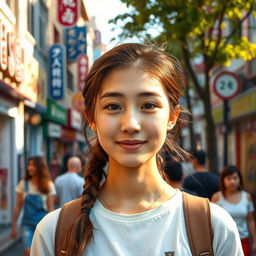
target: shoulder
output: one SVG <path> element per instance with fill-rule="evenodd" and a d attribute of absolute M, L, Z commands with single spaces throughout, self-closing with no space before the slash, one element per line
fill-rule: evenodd
<path fill-rule="evenodd" d="M 55 234 L 59 216 L 61 208 L 58 209 L 53 211 L 49 213 L 41 220 L 37 226 L 35 231 L 31 249 L 31 255 L 54 255 L 55 239 Z"/>
<path fill-rule="evenodd" d="M 42 237 L 46 237 L 49 236 L 49 237 L 54 239 L 55 235 L 55 233 L 59 216 L 61 209 L 62 208 L 59 208 L 49 213 L 41 220 L 37 226 L 37 232 L 39 232 Z"/>
<path fill-rule="evenodd" d="M 245 191 L 241 191 L 244 192 L 246 195 L 247 199 L 249 202 L 253 202 L 252 196 L 247 192 Z"/>
<path fill-rule="evenodd" d="M 23 193 L 25 189 L 25 179 L 21 179 L 17 185 L 15 190 L 17 191 L 15 192 L 22 193 Z"/>
<path fill-rule="evenodd" d="M 214 193 L 211 199 L 212 202 L 216 202 L 219 201 L 220 198 L 219 193 L 220 192 L 215 192 L 217 193 Z"/>
<path fill-rule="evenodd" d="M 212 220 L 212 224 L 214 233 L 221 234 L 221 232 L 228 232 L 232 233 L 236 231 L 237 231 L 236 225 L 229 213 L 221 207 L 213 203 L 210 203 L 211 214 Z"/>
<path fill-rule="evenodd" d="M 228 213 L 228 212 L 219 206 L 213 203 L 210 203 L 211 214 L 212 220 L 211 220 L 213 232 L 214 234 L 213 246 L 215 254 L 213 255 L 235 255 L 233 256 L 243 255 L 242 253 L 242 249 L 239 235 L 236 224 L 232 218 Z"/>

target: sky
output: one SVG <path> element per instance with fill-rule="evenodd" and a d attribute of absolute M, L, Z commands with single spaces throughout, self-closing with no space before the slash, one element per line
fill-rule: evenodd
<path fill-rule="evenodd" d="M 87 12 L 90 17 L 95 16 L 96 18 L 96 23 L 98 28 L 101 32 L 102 36 L 102 40 L 103 44 L 106 44 L 108 50 L 112 48 L 118 43 L 121 41 L 119 40 L 115 40 L 114 42 L 110 43 L 110 41 L 113 36 L 117 36 L 120 32 L 121 30 L 116 28 L 114 32 L 110 30 L 115 26 L 112 24 L 108 24 L 108 20 L 113 18 L 120 14 L 127 12 L 128 12 L 128 8 L 119 0 L 87 0 L 85 1 Z"/>

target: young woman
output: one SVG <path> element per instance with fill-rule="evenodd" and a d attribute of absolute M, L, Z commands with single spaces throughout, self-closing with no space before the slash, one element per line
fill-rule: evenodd
<path fill-rule="evenodd" d="M 245 256 L 250 256 L 249 232 L 251 233 L 252 241 L 252 249 L 254 253 L 253 255 L 256 255 L 256 229 L 254 217 L 254 209 L 252 201 L 251 195 L 244 191 L 243 190 L 243 182 L 242 177 L 240 172 L 236 166 L 227 166 L 222 172 L 220 178 L 220 183 L 221 191 L 214 194 L 212 198 L 212 202 L 214 202 L 225 209 L 233 218 L 237 226 L 241 240 L 244 253 Z"/>
<path fill-rule="evenodd" d="M 21 211 L 21 210 L 24 205 L 24 213 L 22 221 L 22 237 L 24 245 L 24 255 L 29 256 L 33 236 L 36 226 L 43 216 L 47 213 L 54 210 L 54 197 L 56 193 L 54 185 L 50 178 L 49 172 L 45 160 L 40 156 L 29 157 L 28 161 L 25 178 L 20 181 L 16 188 L 16 204 L 13 215 L 11 234 L 12 239 L 16 239 L 17 234 L 16 223 Z"/>
<path fill-rule="evenodd" d="M 89 256 L 102 255 L 106 256 L 151 255 L 191 255 L 183 217 L 182 194 L 167 184 L 162 175 L 160 151 L 167 147 L 178 154 L 182 154 L 181 150 L 175 143 L 181 121 L 179 100 L 180 94 L 179 80 L 180 76 L 180 69 L 176 61 L 155 47 L 132 43 L 128 43 L 116 47 L 95 61 L 86 79 L 83 93 L 85 105 L 85 136 L 88 125 L 96 133 L 96 138 L 90 146 L 91 157 L 85 172 L 85 182 L 82 200 L 81 213 L 74 226 L 68 250 L 66 255 L 80 256 L 84 255 Z M 216 205 L 211 205 L 214 235 L 214 240 L 213 244 L 215 255 L 222 256 L 231 255 L 236 256 L 241 255 L 241 246 L 235 224 L 226 212 Z M 45 217 L 37 227 L 32 246 L 32 255 L 54 255 L 54 235 L 60 211 L 60 208 Z M 107 165 L 107 176 L 104 180 L 104 174 Z"/>

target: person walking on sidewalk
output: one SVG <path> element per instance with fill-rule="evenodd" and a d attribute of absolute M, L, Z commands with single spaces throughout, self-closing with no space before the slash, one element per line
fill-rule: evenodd
<path fill-rule="evenodd" d="M 233 218 L 237 226 L 241 240 L 244 253 L 245 256 L 250 256 L 250 247 L 249 234 L 251 234 L 252 242 L 252 246 L 253 256 L 256 256 L 256 229 L 254 217 L 254 208 L 251 195 L 247 192 L 243 190 L 243 183 L 242 176 L 240 172 L 236 166 L 231 166 L 225 167 L 221 173 L 220 180 L 220 186 L 221 190 L 213 195 L 212 201 L 222 207 L 227 211 L 228 211 Z"/>
<path fill-rule="evenodd" d="M 180 155 L 184 155 L 184 151 L 175 143 L 183 118 L 180 114 L 181 107 L 178 102 L 181 94 L 180 79 L 181 71 L 178 63 L 174 58 L 170 57 L 161 50 L 153 46 L 132 43 L 128 43 L 117 46 L 96 60 L 85 80 L 85 86 L 83 92 L 85 107 L 85 132 L 90 151 L 90 158 L 85 170 L 85 182 L 83 194 L 77 206 L 79 214 L 66 237 L 68 245 L 62 253 L 71 256 L 95 256 L 101 255 L 108 256 L 137 255 L 143 256 L 176 255 L 191 255 L 184 219 L 182 193 L 168 185 L 164 178 L 161 153 L 165 149 L 170 149 Z M 237 229 L 234 222 L 227 212 L 217 205 L 211 204 L 211 211 L 212 225 L 214 236 L 213 247 L 214 255 L 223 256 L 241 256 L 242 250 Z M 32 244 L 32 256 L 47 256 L 54 255 L 56 229 L 61 208 L 44 217 L 37 227 Z M 92 146 L 88 139 L 89 126 L 95 133 L 96 138 Z M 108 165 L 107 176 L 104 169 Z"/>
<path fill-rule="evenodd" d="M 16 205 L 14 209 L 10 236 L 14 239 L 16 239 L 17 233 L 16 223 L 21 211 L 22 207 L 24 208 L 24 212 L 22 222 L 22 237 L 24 249 L 24 255 L 29 256 L 33 236 L 36 226 L 43 217 L 49 212 L 54 211 L 54 198 L 56 193 L 54 185 L 50 178 L 50 175 L 47 167 L 46 162 L 43 157 L 39 156 L 34 156 L 29 158 L 26 170 L 26 174 L 25 178 L 21 179 L 16 188 Z"/>
<path fill-rule="evenodd" d="M 216 174 L 212 173 L 209 172 L 206 167 L 206 155 L 205 151 L 201 150 L 195 150 L 193 151 L 192 152 L 192 162 L 195 172 L 184 179 L 183 186 L 184 189 L 195 192 L 198 196 L 207 198 L 211 200 L 212 195 L 219 190 L 218 176 Z"/>
<path fill-rule="evenodd" d="M 83 189 L 84 179 L 78 174 L 81 172 L 82 168 L 81 161 L 79 157 L 73 157 L 69 158 L 67 165 L 67 172 L 61 175 L 56 178 L 55 183 L 57 195 L 57 202 L 59 203 L 59 207 L 61 207 L 66 203 L 72 200 L 76 199 L 82 195 Z"/>

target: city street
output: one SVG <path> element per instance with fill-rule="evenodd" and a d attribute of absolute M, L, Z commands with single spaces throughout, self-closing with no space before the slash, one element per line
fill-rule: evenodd
<path fill-rule="evenodd" d="M 1 256 L 19 256 L 23 255 L 23 250 L 21 238 L 20 240 L 6 250 L 2 253 L 1 252 Z"/>

